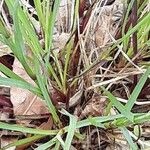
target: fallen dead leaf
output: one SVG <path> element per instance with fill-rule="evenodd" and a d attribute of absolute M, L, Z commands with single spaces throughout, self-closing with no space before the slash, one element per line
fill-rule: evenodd
<path fill-rule="evenodd" d="M 17 141 L 17 138 L 9 137 L 5 138 L 7 137 L 1 137 L 0 140 L 1 145 L 0 146 L 2 148 L 8 145 L 9 144 L 13 143 L 13 142 Z M 16 150 L 16 147 L 14 145 L 13 147 L 7 148 L 7 150 Z"/>
<path fill-rule="evenodd" d="M 107 102 L 107 99 L 103 97 L 97 96 L 93 96 L 89 101 L 87 105 L 85 107 L 81 113 L 79 117 L 81 119 L 85 117 L 92 116 L 102 116 L 104 114 Z"/>
<path fill-rule="evenodd" d="M 27 90 L 22 89 L 15 87 L 11 87 L 10 93 L 11 101 L 13 105 L 14 113 L 15 117 L 17 115 L 27 115 L 44 114 L 49 113 L 48 109 L 47 109 L 46 105 L 43 100 L 38 97 Z M 24 70 L 22 66 L 18 60 L 16 58 L 13 65 L 13 71 L 18 75 L 24 79 L 31 84 L 35 85 L 34 84 L 34 83 L 27 74 Z M 22 123 L 28 125 L 30 121 L 29 120 L 27 121 L 18 121 L 18 123 Z"/>

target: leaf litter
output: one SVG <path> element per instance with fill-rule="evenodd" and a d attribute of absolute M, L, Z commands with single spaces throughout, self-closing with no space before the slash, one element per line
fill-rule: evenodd
<path fill-rule="evenodd" d="M 130 93 L 126 93 L 131 91 L 129 86 L 133 77 L 130 78 L 124 77 L 117 80 L 111 80 L 111 82 L 106 82 L 111 79 L 107 76 L 112 75 L 116 76 L 115 70 L 123 68 L 125 62 L 120 62 L 120 64 L 113 64 L 114 63 L 109 64 L 109 60 L 105 60 L 107 61 L 101 66 L 97 65 L 82 78 L 83 82 L 79 83 L 80 87 L 76 90 L 71 92 L 71 96 L 69 96 L 70 101 L 69 104 L 69 109 L 77 116 L 79 120 L 91 116 L 101 116 L 105 115 L 108 104 L 107 97 L 102 97 L 99 88 L 93 88 L 92 91 L 89 87 L 102 82 L 109 84 L 108 89 L 116 89 L 112 92 L 116 95 L 120 98 L 126 99 Z M 83 34 L 79 41 L 81 56 L 77 53 L 78 60 L 74 60 L 75 64 L 77 61 L 81 66 L 79 66 L 79 74 L 83 67 L 87 67 L 88 65 L 92 64 L 94 60 L 98 59 L 99 55 L 103 55 L 105 50 L 109 45 L 113 42 L 111 36 L 114 37 L 117 33 L 121 22 L 123 18 L 124 9 L 125 9 L 122 1 L 116 0 L 115 2 L 107 6 L 99 7 L 97 4 L 91 12 L 90 17 L 87 22 L 85 21 L 86 26 L 83 25 L 83 28 L 87 28 L 86 33 L 83 29 Z M 24 120 L 17 120 L 17 124 L 23 124 L 24 126 L 33 127 L 44 129 L 49 129 L 53 128 L 53 122 L 48 110 L 45 104 L 41 99 L 29 92 L 29 91 L 14 87 L 10 87 L 10 100 L 12 101 L 7 103 L 6 97 L 0 97 L 0 105 L 2 102 L 3 110 L 5 106 L 11 108 L 13 107 L 13 116 L 31 116 L 31 118 L 37 115 L 48 115 L 47 119 L 43 121 L 37 119 L 37 121 L 29 120 L 25 118 Z M 96 129 L 93 126 L 88 128 L 83 129 L 83 133 L 87 134 L 87 138 L 81 142 L 74 140 L 73 143 L 72 149 L 116 149 L 120 150 L 129 149 L 129 146 L 125 139 L 122 135 L 122 133 L 118 133 L 118 130 L 106 131 L 101 130 L 103 129 Z M 58 50 L 58 54 L 64 47 L 70 36 L 69 29 L 72 20 L 67 20 L 71 18 L 71 16 L 67 16 L 70 14 L 71 8 L 67 9 L 67 6 L 71 7 L 71 3 L 67 4 L 66 1 L 62 1 L 62 5 L 59 11 L 59 15 L 56 22 L 55 28 L 54 39 L 53 38 L 54 43 L 53 47 Z M 30 79 L 16 58 L 12 67 L 14 72 L 22 77 L 27 81 L 34 85 L 33 81 Z M 143 135 L 149 132 L 149 124 L 143 126 Z M 55 100 L 55 94 L 58 98 L 59 91 L 53 89 Z M 34 26 L 38 32 L 38 34 L 40 30 L 38 23 Z M 7 113 L 3 112 L 3 114 L 8 114 L 4 119 L 9 120 L 9 115 L 8 111 Z M 111 108 L 110 112 L 116 114 L 116 110 Z M 65 107 L 64 104 L 58 103 L 59 107 Z M 125 72 L 130 73 L 129 67 Z M 5 143 L 6 141 L 2 139 L 0 142 Z M 145 9 L 145 11 L 148 11 L 148 5 Z M 104 75 L 104 77 L 98 77 L 98 75 Z M 61 93 L 58 99 L 62 99 Z M 80 63 L 81 59 L 85 64 Z M 140 70 L 135 70 L 135 74 Z M 72 72 L 70 75 L 76 76 Z M 143 107 L 141 107 L 140 112 L 142 112 Z M 111 67 L 114 65 L 116 65 L 116 68 Z M 148 93 L 143 95 L 149 96 Z M 76 103 L 71 104 L 74 100 Z M 112 56 L 110 56 L 110 60 L 112 60 Z M 10 143 L 12 139 L 14 138 L 10 138 Z M 5 95 L 3 92 L 1 95 Z M 149 138 L 148 134 L 146 138 Z M 5 102 L 2 100 L 5 99 Z M 131 69 L 133 69 L 131 65 Z"/>

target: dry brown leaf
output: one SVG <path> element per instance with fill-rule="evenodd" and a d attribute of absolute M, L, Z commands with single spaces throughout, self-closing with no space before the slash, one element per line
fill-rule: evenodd
<path fill-rule="evenodd" d="M 0 44 L 0 56 L 7 55 L 5 54 L 10 54 L 11 52 L 10 48 L 2 43 L 1 41 Z"/>
<path fill-rule="evenodd" d="M 11 101 L 13 105 L 14 111 L 14 115 L 25 115 L 42 114 L 49 113 L 48 109 L 47 109 L 46 105 L 43 100 L 33 94 L 27 90 L 22 89 L 15 87 L 11 87 L 10 93 L 11 99 Z M 13 65 L 13 70 L 16 74 L 20 76 L 31 84 L 35 85 L 34 84 L 34 83 L 27 74 L 24 70 L 20 63 L 16 58 Z M 30 122 L 28 121 L 20 121 L 23 123 L 27 124 Z"/>
<path fill-rule="evenodd" d="M 53 123 L 52 117 L 50 116 L 47 122 L 42 123 L 42 124 L 38 127 L 39 129 L 48 130 L 52 129 Z"/>
<path fill-rule="evenodd" d="M 85 107 L 81 113 L 82 114 L 78 117 L 81 119 L 85 117 L 92 116 L 102 116 L 104 114 L 107 102 L 107 99 L 103 97 L 97 96 L 93 96 L 93 97 Z"/>
<path fill-rule="evenodd" d="M 6 138 L 2 137 L 0 139 L 0 144 L 1 142 L 0 148 L 4 148 L 3 147 L 8 145 L 9 144 L 17 141 L 17 138 L 7 137 L 8 138 L 4 137 Z M 10 148 L 7 148 L 7 150 L 15 150 L 17 148 L 14 146 Z"/>
<path fill-rule="evenodd" d="M 102 13 L 99 18 L 98 21 L 95 31 L 95 38 L 96 44 L 99 48 L 99 46 L 103 46 L 105 45 L 111 40 L 110 36 L 111 35 L 109 34 L 114 35 L 117 30 L 119 24 L 119 20 L 121 20 L 123 10 L 123 6 L 122 2 L 117 2 L 117 1 L 112 5 L 108 6 L 104 6 Z"/>

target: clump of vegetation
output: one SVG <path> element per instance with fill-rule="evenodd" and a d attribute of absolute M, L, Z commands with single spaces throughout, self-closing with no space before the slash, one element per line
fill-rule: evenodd
<path fill-rule="evenodd" d="M 7 149 L 14 146 L 23 146 L 27 148 L 34 144 L 37 150 L 52 149 L 61 149 L 68 150 L 74 148 L 78 149 L 91 148 L 96 149 L 105 148 L 112 144 L 112 140 L 116 140 L 116 145 L 119 145 L 117 136 L 115 132 L 117 130 L 123 135 L 127 142 L 129 147 L 134 150 L 147 148 L 150 144 L 147 143 L 145 138 L 141 141 L 142 131 L 142 125 L 149 121 L 150 117 L 150 113 L 144 109 L 146 104 L 150 104 L 148 100 L 149 82 L 150 66 L 149 68 L 150 24 L 149 1 L 133 0 L 123 2 L 124 9 L 122 17 L 113 24 L 113 29 L 116 29 L 113 35 L 108 32 L 109 38 L 102 46 L 97 43 L 93 42 L 93 36 L 98 28 L 97 19 L 102 14 L 102 10 L 107 5 L 112 5 L 113 2 L 107 1 L 93 1 L 93 2 L 81 0 L 72 1 L 72 5 L 68 5 L 68 17 L 63 18 L 65 25 L 59 26 L 57 18 L 59 14 L 61 0 L 57 0 L 53 1 L 49 0 L 34 0 L 34 4 L 36 13 L 36 21 L 33 16 L 31 10 L 28 10 L 25 4 L 18 0 L 4 0 L 3 6 L 6 12 L 5 16 L 1 11 L 0 22 L 0 41 L 9 47 L 12 53 L 13 57 L 19 61 L 28 75 L 32 79 L 33 84 L 29 82 L 14 72 L 5 64 L 0 63 L 0 71 L 7 77 L 0 77 L 0 85 L 10 86 L 14 86 L 28 90 L 40 98 L 44 101 L 49 111 L 48 116 L 52 118 L 52 126 L 50 130 L 47 130 L 20 125 L 15 122 L 0 122 L 0 129 L 26 133 L 22 138 L 2 148 Z M 66 32 L 65 36 L 69 35 L 63 48 L 57 51 L 54 42 L 54 32 L 55 28 L 59 34 Z M 39 23 L 40 27 L 38 31 L 35 22 Z M 145 99 L 148 101 L 139 101 L 139 99 Z M 99 143 L 101 136 L 103 144 Z M 89 134 L 89 127 L 93 135 Z M 90 146 L 85 142 L 88 139 Z"/>

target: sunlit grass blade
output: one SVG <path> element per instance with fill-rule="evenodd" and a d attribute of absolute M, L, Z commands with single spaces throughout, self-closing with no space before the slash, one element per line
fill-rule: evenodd
<path fill-rule="evenodd" d="M 64 150 L 70 150 L 72 140 L 76 129 L 77 119 L 77 118 L 66 111 L 64 110 L 61 111 L 66 115 L 69 116 L 70 121 L 69 122 L 68 131 L 64 146 Z"/>
<path fill-rule="evenodd" d="M 55 144 L 57 139 L 54 137 L 53 139 L 41 145 L 37 148 L 34 149 L 36 150 L 47 150 L 48 149 Z"/>
<path fill-rule="evenodd" d="M 20 25 L 20 23 L 18 15 L 19 11 L 18 10 L 19 1 L 16 1 L 14 8 L 15 10 L 13 14 L 14 28 L 14 36 L 16 51 L 17 57 L 21 63 L 24 67 L 24 68 L 29 75 L 32 79 L 35 79 L 35 76 L 31 68 L 28 64 L 27 62 L 25 52 L 26 54 L 25 47 L 25 46 L 21 32 Z"/>
<path fill-rule="evenodd" d="M 36 34 L 34 29 L 32 25 L 30 20 L 27 18 L 29 18 L 27 14 L 28 14 L 27 12 L 23 11 L 20 5 L 18 7 L 18 21 L 19 21 L 22 23 L 20 24 L 22 33 L 27 33 L 25 34 L 29 36 L 23 36 L 28 39 L 25 40 L 29 41 L 29 38 L 31 42 L 29 43 L 32 45 L 33 49 L 31 49 L 32 51 L 36 56 L 36 57 L 40 58 L 41 56 L 39 55 L 43 54 L 43 50 L 41 46 L 37 35 Z M 15 13 L 14 12 L 14 8 L 15 10 L 14 6 L 15 0 L 6 0 L 6 3 L 8 7 L 11 14 Z"/>
<path fill-rule="evenodd" d="M 96 122 L 95 119 L 94 121 L 92 117 L 88 117 L 89 121 L 91 124 L 91 125 L 102 128 L 106 128 L 105 127 L 102 123 Z"/>
<path fill-rule="evenodd" d="M 77 123 L 77 127 L 75 128 L 81 128 L 87 126 L 92 125 L 91 121 L 92 119 L 92 122 L 96 122 L 96 124 L 101 123 L 107 122 L 108 121 L 112 121 L 116 119 L 122 118 L 125 117 L 121 114 L 117 114 L 119 115 L 105 116 L 99 117 L 95 117 L 91 118 L 90 122 L 89 119 L 86 119 L 82 120 Z"/>
<path fill-rule="evenodd" d="M 11 70 L 4 65 L 0 63 L 0 70 L 2 73 L 8 77 L 12 78 L 13 79 L 20 80 L 26 82 L 25 80 L 16 74 Z"/>
<path fill-rule="evenodd" d="M 56 135 L 58 132 L 58 130 L 45 130 L 32 128 L 22 127 L 24 126 L 13 124 L 11 124 L 0 122 L 0 129 L 10 130 L 13 131 L 17 131 L 25 133 L 37 134 L 42 135 Z"/>
<path fill-rule="evenodd" d="M 39 21 L 40 21 L 42 29 L 43 29 L 44 32 L 45 30 L 45 21 L 46 23 L 45 18 L 42 7 L 44 7 L 42 2 L 40 1 L 42 0 L 34 0 L 35 7 Z"/>
<path fill-rule="evenodd" d="M 74 9 L 74 13 L 73 18 L 74 16 L 73 20 L 72 29 L 72 34 L 76 29 L 79 17 L 79 5 L 80 1 L 78 0 L 76 0 L 74 5 L 75 5 Z"/>
<path fill-rule="evenodd" d="M 18 140 L 15 142 L 9 144 L 3 147 L 1 150 L 6 150 L 12 147 L 16 146 L 16 147 L 27 144 L 33 142 L 34 142 L 40 139 L 45 137 L 46 136 L 48 135 L 34 135 L 34 136 L 19 140 Z"/>
<path fill-rule="evenodd" d="M 58 55 L 55 51 L 53 54 L 55 59 L 56 66 L 57 66 L 60 77 L 61 81 L 62 84 L 64 80 L 63 75 L 63 70 L 61 65 L 58 59 Z"/>
<path fill-rule="evenodd" d="M 134 89 L 131 95 L 130 96 L 128 101 L 126 105 L 125 104 L 125 108 L 127 111 L 131 111 L 132 108 L 140 93 L 147 79 L 150 74 L 150 66 L 145 73 L 143 75 Z"/>
<path fill-rule="evenodd" d="M 1 16 L 0 17 L 0 35 L 1 33 L 4 37 L 8 38 L 10 35 L 6 28 L 4 24 Z"/>
<path fill-rule="evenodd" d="M 62 85 L 58 77 L 55 72 L 55 71 L 50 63 L 49 65 L 48 63 L 47 68 L 49 75 L 53 77 L 57 84 L 60 89 L 63 89 Z"/>
<path fill-rule="evenodd" d="M 46 59 L 46 66 L 48 66 L 50 54 L 51 53 L 51 49 L 53 36 L 54 27 L 56 18 L 60 4 L 60 0 L 56 0 L 54 1 L 53 2 L 50 10 L 49 7 L 49 3 L 47 3 L 46 16 L 46 25 L 45 29 L 46 27 L 45 32 L 45 49 L 47 54 Z"/>
<path fill-rule="evenodd" d="M 32 85 L 26 82 L 20 80 L 12 79 L 8 78 L 0 77 L 0 85 L 9 86 L 14 86 L 20 88 L 26 89 L 30 91 L 36 95 L 40 97 L 42 97 L 42 96 L 41 92 L 39 88 L 35 87 Z"/>
<path fill-rule="evenodd" d="M 122 132 L 124 136 L 128 142 L 130 146 L 132 149 L 133 150 L 137 150 L 138 149 L 137 145 L 133 142 L 132 138 L 129 133 L 127 129 L 128 128 L 123 127 L 119 129 L 122 131 Z"/>
<path fill-rule="evenodd" d="M 42 75 L 40 71 L 41 71 L 40 64 L 36 58 L 35 59 L 35 70 L 38 83 L 41 90 L 44 98 L 48 107 L 49 111 L 52 113 L 53 119 L 54 119 L 56 123 L 60 123 L 60 121 L 56 111 L 56 109 L 51 100 L 50 96 L 48 92 L 47 86 L 45 84 L 45 80 L 46 82 L 47 83 L 46 79 L 47 81 L 46 75 L 44 76 Z"/>
<path fill-rule="evenodd" d="M 63 86 L 64 92 L 65 94 L 67 90 L 66 87 L 67 79 L 67 75 L 69 64 L 70 57 L 71 53 L 71 51 L 73 44 L 71 39 L 68 44 L 67 42 L 67 45 L 65 46 L 66 54 L 66 58 L 64 70 L 64 75 L 63 80 L 64 78 L 63 82 Z"/>
<path fill-rule="evenodd" d="M 101 87 L 104 92 L 105 92 L 109 99 L 112 103 L 119 111 L 119 112 L 129 119 L 131 121 L 133 121 L 134 117 L 132 113 L 128 111 L 126 111 L 128 110 L 124 108 L 126 107 L 122 105 L 116 98 L 117 97 L 115 97 L 108 91 L 103 87 Z"/>

